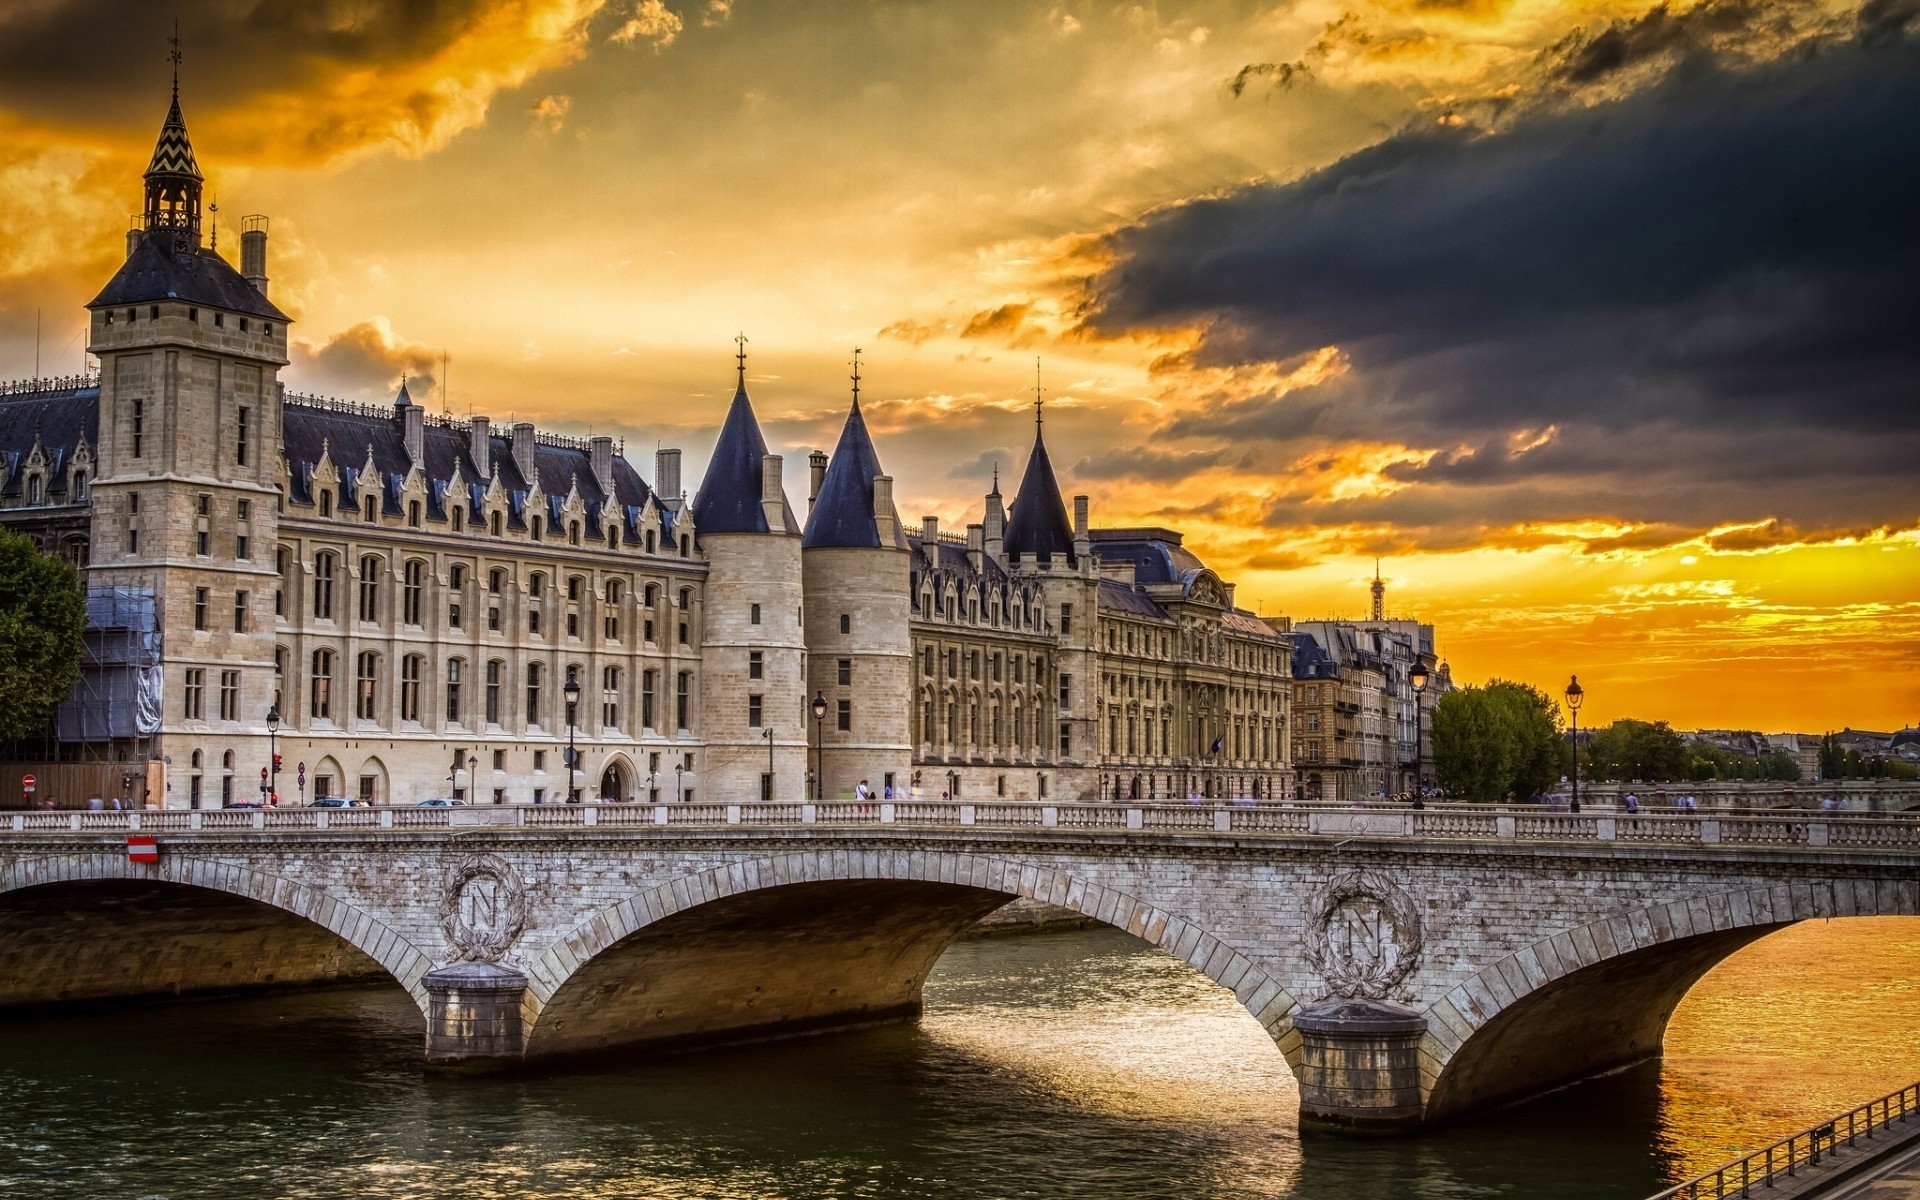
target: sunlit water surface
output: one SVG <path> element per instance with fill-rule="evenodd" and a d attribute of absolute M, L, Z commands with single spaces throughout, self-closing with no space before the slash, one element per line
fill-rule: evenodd
<path fill-rule="evenodd" d="M 1641 1197 L 1686 1174 L 1920 1076 L 1920 920 L 1891 918 L 1804 924 L 1749 947 L 1705 979 L 1676 1014 L 1663 1062 L 1422 1138 L 1390 1141 L 1301 1140 L 1295 1128 L 1296 1090 L 1276 1049 L 1231 997 L 1181 964 L 1116 932 L 1092 931 L 960 943 L 929 982 L 924 1020 L 893 1027 L 528 1079 L 449 1079 L 422 1074 L 418 1013 L 396 990 L 342 991 L 0 1024 L 0 1197 L 244 1197 L 847 1197 L 1288 1198 Z"/>

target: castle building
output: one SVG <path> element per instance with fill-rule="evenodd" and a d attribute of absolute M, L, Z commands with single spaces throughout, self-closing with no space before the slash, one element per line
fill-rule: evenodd
<path fill-rule="evenodd" d="M 0 385 L 0 522 L 77 563 L 89 594 L 86 676 L 45 736 L 7 749 L 13 775 L 36 769 L 47 798 L 70 805 L 105 790 L 168 807 L 215 807 L 270 794 L 287 803 L 332 794 L 393 803 L 446 794 L 473 803 L 837 799 L 864 782 L 876 793 L 981 801 L 1284 797 L 1293 789 L 1293 640 L 1286 622 L 1236 608 L 1232 589 L 1165 528 L 1092 528 L 1087 496 L 1064 503 L 1037 415 L 1033 448 L 1010 508 L 995 483 L 965 535 L 905 527 L 855 393 L 834 453 L 810 455 L 807 514 L 796 516 L 748 395 L 743 349 L 734 395 L 697 493 L 684 498 L 678 449 L 658 451 L 649 483 L 608 436 L 582 438 L 425 412 L 402 383 L 391 405 L 357 405 L 287 391 L 289 318 L 269 299 L 267 219 L 245 219 L 239 270 L 202 241 L 202 184 L 176 92 L 151 161 L 125 261 L 87 308 L 99 377 Z"/>

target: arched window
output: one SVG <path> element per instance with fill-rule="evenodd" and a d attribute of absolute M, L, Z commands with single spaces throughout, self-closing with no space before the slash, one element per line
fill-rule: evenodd
<path fill-rule="evenodd" d="M 538 726 L 542 725 L 541 716 L 542 689 L 544 674 L 544 664 L 537 662 L 527 664 L 526 673 L 526 719 L 529 726 Z"/>
<path fill-rule="evenodd" d="M 313 616 L 319 619 L 331 620 L 333 616 L 333 600 L 336 556 L 328 551 L 315 556 L 314 565 Z"/>
<path fill-rule="evenodd" d="M 543 573 L 535 572 L 529 578 L 529 596 L 537 600 L 543 596 L 545 584 L 545 577 Z"/>
<path fill-rule="evenodd" d="M 489 571 L 488 578 L 488 590 L 490 594 L 498 594 L 502 591 L 505 573 L 502 569 L 495 568 Z"/>
<path fill-rule="evenodd" d="M 73 502 L 84 502 L 87 498 L 87 492 L 89 480 L 88 473 L 85 469 L 76 469 L 73 474 L 73 481 L 71 490 Z"/>
<path fill-rule="evenodd" d="M 28 505 L 38 505 L 44 502 L 44 487 L 42 475 L 35 473 L 27 476 Z"/>
<path fill-rule="evenodd" d="M 676 703 L 677 728 L 683 732 L 689 729 L 689 721 L 691 676 L 690 672 L 683 671 L 678 673 Z"/>
<path fill-rule="evenodd" d="M 504 678 L 504 663 L 497 659 L 488 661 L 486 667 L 485 690 L 485 719 L 489 725 L 500 725 L 502 720 L 502 690 Z"/>
<path fill-rule="evenodd" d="M 358 599 L 358 617 L 362 622 L 378 622 L 378 594 L 380 567 L 380 558 L 368 554 L 360 559 L 360 573 Z"/>
<path fill-rule="evenodd" d="M 583 579 L 578 575 L 568 577 L 567 586 L 567 600 L 577 602 L 581 597 Z"/>
<path fill-rule="evenodd" d="M 310 714 L 314 719 L 331 720 L 331 686 L 333 678 L 334 655 L 332 650 L 323 648 L 314 651 L 311 658 L 310 703 Z"/>

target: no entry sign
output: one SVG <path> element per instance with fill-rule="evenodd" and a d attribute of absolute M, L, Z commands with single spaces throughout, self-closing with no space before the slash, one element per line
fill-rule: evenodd
<path fill-rule="evenodd" d="M 127 841 L 127 851 L 129 862 L 157 863 L 159 855 L 156 839 L 151 836 L 128 836 Z"/>
<path fill-rule="evenodd" d="M 31 794 L 35 792 L 37 785 L 37 778 L 31 773 L 22 775 L 22 789 L 24 793 Z"/>

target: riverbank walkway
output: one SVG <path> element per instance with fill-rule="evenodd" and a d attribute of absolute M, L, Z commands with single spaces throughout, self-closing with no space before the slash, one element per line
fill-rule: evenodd
<path fill-rule="evenodd" d="M 1763 1196 L 1771 1200 L 1909 1200 L 1920 1195 L 1920 1082 L 1808 1128 L 1658 1194 L 1651 1200 L 1723 1200 Z"/>

